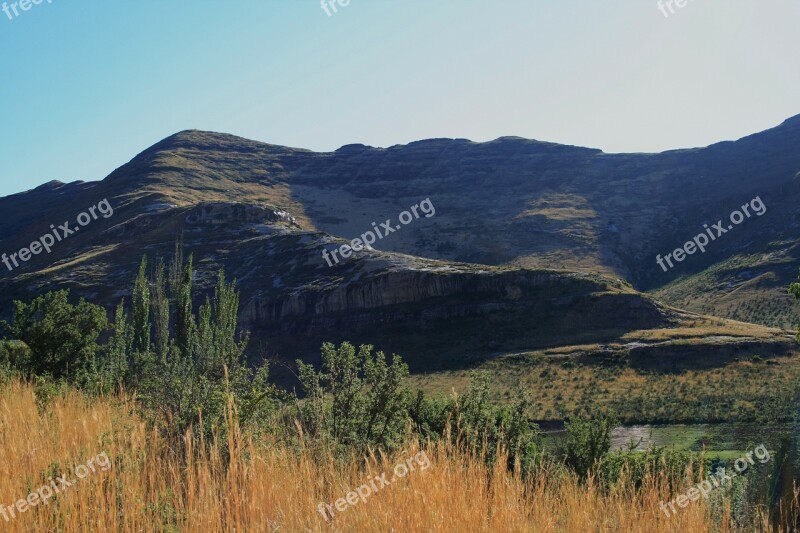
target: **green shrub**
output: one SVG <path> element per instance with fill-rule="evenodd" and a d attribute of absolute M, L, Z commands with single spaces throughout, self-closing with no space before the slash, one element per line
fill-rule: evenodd
<path fill-rule="evenodd" d="M 8 341 L 0 341 L 0 384 L 6 384 L 12 377 L 22 375 L 22 369 L 30 369 L 31 350 L 24 342 L 16 340 L 10 340 Z"/>
<path fill-rule="evenodd" d="M 701 463 L 700 457 L 687 451 L 679 451 L 662 447 L 652 447 L 642 451 L 619 450 L 607 453 L 598 463 L 597 475 L 605 487 L 610 487 L 615 485 L 624 478 L 636 488 L 641 487 L 647 475 L 664 475 L 674 489 L 680 489 L 693 481 L 686 479 L 687 470 L 690 466 L 695 477 L 694 481 L 699 481 L 698 477 L 701 472 L 708 474 L 711 467 L 710 462 Z"/>
<path fill-rule="evenodd" d="M 501 451 L 508 455 L 508 468 L 520 468 L 524 475 L 532 471 L 545 459 L 538 426 L 529 421 L 527 415 L 530 405 L 526 396 L 522 393 L 514 404 L 505 406 L 495 406 L 489 400 L 489 375 L 482 373 L 472 373 L 469 388 L 465 394 L 448 399 L 434 398 L 428 399 L 419 391 L 410 411 L 415 431 L 421 440 L 438 439 L 449 435 L 453 443 L 465 450 L 477 454 L 484 454 L 487 462 L 492 463 Z"/>
<path fill-rule="evenodd" d="M 382 351 L 373 354 L 373 346 L 362 345 L 357 352 L 354 346 L 346 342 L 337 347 L 330 343 L 322 345 L 322 369 L 317 371 L 310 365 L 298 360 L 301 384 L 305 395 L 304 400 L 298 404 L 303 433 L 307 436 L 332 441 L 338 449 L 363 449 L 375 445 L 389 450 L 402 442 L 408 420 L 411 394 L 404 382 L 408 375 L 408 367 L 399 356 L 394 355 L 390 365 Z"/>
<path fill-rule="evenodd" d="M 572 418 L 565 423 L 566 435 L 563 452 L 566 465 L 570 468 L 582 479 L 586 479 L 589 475 L 602 460 L 609 451 L 611 446 L 611 433 L 618 423 L 617 416 L 610 414 L 604 414 L 597 411 L 588 416 Z"/>

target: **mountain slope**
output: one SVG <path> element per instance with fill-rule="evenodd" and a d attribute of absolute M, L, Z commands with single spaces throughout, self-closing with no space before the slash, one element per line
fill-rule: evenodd
<path fill-rule="evenodd" d="M 322 340 L 353 339 L 405 354 L 417 370 L 462 367 L 503 353 L 619 342 L 623 347 L 655 330 L 663 339 L 631 347 L 666 356 L 684 352 L 669 332 L 698 327 L 692 342 L 727 354 L 766 342 L 777 355 L 791 349 L 784 332 L 694 316 L 671 308 L 631 288 L 658 289 L 659 298 L 697 310 L 708 309 L 752 321 L 756 314 L 723 308 L 727 280 L 743 274 L 736 257 L 758 258 L 759 282 L 740 292 L 753 309 L 785 289 L 795 251 L 789 238 L 797 233 L 795 176 L 800 166 L 800 119 L 795 118 L 772 130 L 731 143 L 658 154 L 606 154 L 597 150 L 506 137 L 484 144 L 458 139 L 437 139 L 383 149 L 351 144 L 329 154 L 270 145 L 221 134 L 187 130 L 162 140 L 98 183 L 50 184 L 1 200 L 0 250 L 16 251 L 104 198 L 115 208 L 112 217 L 102 218 L 0 279 L 5 316 L 11 299 L 63 285 L 110 306 L 127 293 L 141 254 L 166 257 L 179 233 L 199 260 L 197 286 L 207 291 L 216 270 L 222 267 L 239 281 L 244 307 L 242 323 L 255 334 L 256 345 L 269 338 L 268 352 L 289 358 L 299 354 L 310 358 Z M 758 195 L 768 208 L 763 217 L 755 217 L 673 271 L 665 273 L 655 264 L 655 255 L 667 253 L 695 235 L 704 221 L 719 218 Z M 436 215 L 417 219 L 342 263 L 329 268 L 321 254 L 357 236 L 429 197 Z M 760 317 L 763 323 L 789 321 L 789 314 Z"/>

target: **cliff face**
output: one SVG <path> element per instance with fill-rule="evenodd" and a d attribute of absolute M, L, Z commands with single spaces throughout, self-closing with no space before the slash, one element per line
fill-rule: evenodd
<path fill-rule="evenodd" d="M 347 283 L 328 289 L 299 291 L 272 301 L 252 300 L 245 306 L 242 317 L 244 322 L 257 326 L 265 321 L 286 324 L 297 318 L 314 318 L 337 314 L 352 316 L 364 316 L 375 310 L 394 310 L 394 316 L 408 317 L 413 314 L 421 321 L 437 318 L 450 318 L 461 315 L 536 307 L 554 309 L 588 300 L 591 295 L 605 293 L 602 297 L 615 298 L 620 304 L 616 318 L 635 328 L 644 328 L 667 324 L 666 314 L 657 304 L 632 293 L 628 294 L 614 290 L 600 280 L 592 281 L 587 277 L 523 270 L 468 272 L 450 268 L 443 272 L 432 272 L 424 270 L 389 271 L 360 281 Z M 383 319 L 391 319 L 393 314 L 383 311 Z"/>

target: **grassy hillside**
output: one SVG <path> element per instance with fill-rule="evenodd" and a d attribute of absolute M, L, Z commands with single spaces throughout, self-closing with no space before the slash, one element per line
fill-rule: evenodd
<path fill-rule="evenodd" d="M 701 272 L 684 276 L 653 292 L 654 296 L 681 308 L 701 313 L 732 318 L 736 320 L 765 324 L 774 327 L 795 329 L 800 316 L 800 303 L 787 294 L 787 286 L 796 279 L 800 262 L 800 249 L 795 240 L 784 239 L 770 242 L 765 253 L 740 253 L 727 258 Z"/>

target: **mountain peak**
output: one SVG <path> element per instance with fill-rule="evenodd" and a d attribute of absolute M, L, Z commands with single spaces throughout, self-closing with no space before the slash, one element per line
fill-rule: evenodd
<path fill-rule="evenodd" d="M 148 151 L 155 149 L 159 151 L 172 148 L 212 148 L 216 146 L 235 144 L 239 145 L 244 144 L 264 144 L 230 134 L 194 129 L 186 129 L 173 134 L 163 139 L 151 147 Z"/>

